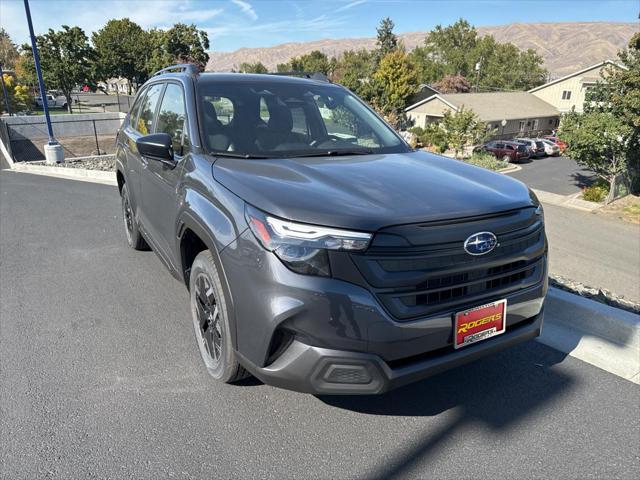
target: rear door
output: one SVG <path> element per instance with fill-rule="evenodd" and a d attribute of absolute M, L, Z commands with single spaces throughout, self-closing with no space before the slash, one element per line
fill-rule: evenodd
<path fill-rule="evenodd" d="M 160 101 L 158 111 L 153 123 L 153 133 L 166 133 L 171 136 L 176 164 L 173 168 L 159 161 L 151 159 L 147 161 L 142 179 L 143 205 L 147 223 L 145 225 L 157 245 L 164 255 L 166 260 L 175 268 L 177 264 L 177 254 L 175 250 L 177 199 L 177 187 L 184 162 L 183 159 L 190 151 L 186 113 L 185 96 L 182 85 L 177 82 L 168 82 Z"/>

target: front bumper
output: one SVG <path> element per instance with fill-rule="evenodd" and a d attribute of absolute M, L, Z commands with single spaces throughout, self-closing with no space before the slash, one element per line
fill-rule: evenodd
<path fill-rule="evenodd" d="M 359 394 L 379 394 L 465 364 L 485 356 L 534 338 L 540 335 L 543 322 L 542 310 L 537 316 L 497 337 L 457 350 L 437 355 L 427 355 L 423 358 L 394 368 L 378 356 L 372 354 L 334 350 L 311 346 L 295 340 L 284 353 L 272 364 L 267 367 L 259 368 L 247 363 L 248 370 L 261 381 L 279 387 L 314 394 L 348 395 Z"/>
<path fill-rule="evenodd" d="M 453 349 L 453 311 L 427 315 L 411 320 L 399 321 L 389 314 L 370 290 L 349 282 L 337 279 L 300 275 L 289 271 L 274 254 L 263 249 L 249 231 L 245 231 L 238 239 L 221 252 L 221 259 L 230 289 L 235 317 L 232 325 L 235 348 L 245 368 L 266 383 L 293 390 L 319 394 L 363 394 L 380 393 L 473 360 L 481 356 L 538 336 L 541 332 L 543 303 L 547 288 L 546 266 L 541 273 L 542 282 L 500 297 L 508 300 L 506 333 L 458 350 Z M 289 342 L 278 343 L 281 331 L 290 334 Z M 479 305 L 475 300 L 468 305 L 462 305 L 457 311 Z M 499 299 L 485 298 L 482 303 Z"/>

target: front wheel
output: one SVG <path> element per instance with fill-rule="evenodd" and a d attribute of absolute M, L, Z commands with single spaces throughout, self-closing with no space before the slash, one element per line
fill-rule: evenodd
<path fill-rule="evenodd" d="M 224 294 L 217 269 L 210 251 L 206 250 L 197 255 L 191 267 L 190 280 L 190 300 L 194 331 L 200 354 L 209 374 L 216 380 L 227 383 L 232 383 L 240 380 L 249 375 L 239 363 L 232 344 L 228 314 L 228 303 Z"/>
<path fill-rule="evenodd" d="M 129 192 L 126 184 L 124 184 L 121 191 L 121 200 L 123 219 L 127 241 L 130 247 L 136 250 L 148 250 L 149 248 L 140 231 L 132 208 L 130 202 Z"/>

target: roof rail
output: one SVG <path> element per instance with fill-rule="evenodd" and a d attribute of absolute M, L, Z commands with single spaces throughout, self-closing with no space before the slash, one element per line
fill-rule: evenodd
<path fill-rule="evenodd" d="M 191 75 L 197 75 L 200 73 L 198 68 L 196 65 L 187 63 L 188 64 L 180 64 L 172 65 L 162 69 L 155 72 L 152 76 L 154 76 L 174 71 L 183 72 L 187 73 Z"/>
<path fill-rule="evenodd" d="M 269 75 L 290 76 L 299 77 L 321 81 L 332 83 L 330 79 L 324 74 L 320 72 L 316 72 L 310 73 L 312 72 L 292 71 L 287 72 L 270 72 Z"/>

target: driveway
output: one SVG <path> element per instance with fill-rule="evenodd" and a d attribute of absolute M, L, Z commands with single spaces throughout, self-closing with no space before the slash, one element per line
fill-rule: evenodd
<path fill-rule="evenodd" d="M 579 166 L 575 161 L 567 157 L 546 157 L 537 159 L 529 159 L 519 164 L 523 169 L 507 174 L 523 182 L 533 189 L 541 190 L 561 195 L 570 195 L 580 192 L 583 187 L 591 185 L 597 178 L 592 172 Z"/>
<path fill-rule="evenodd" d="M 250 380 L 238 386 L 218 385 L 206 375 L 194 341 L 185 287 L 173 279 L 152 252 L 135 252 L 126 248 L 116 187 L 0 171 L 0 477 L 10 479 L 65 478 L 475 478 L 636 478 L 639 462 L 640 418 L 637 414 L 640 387 L 533 341 L 380 397 L 315 397 L 273 388 Z"/>

